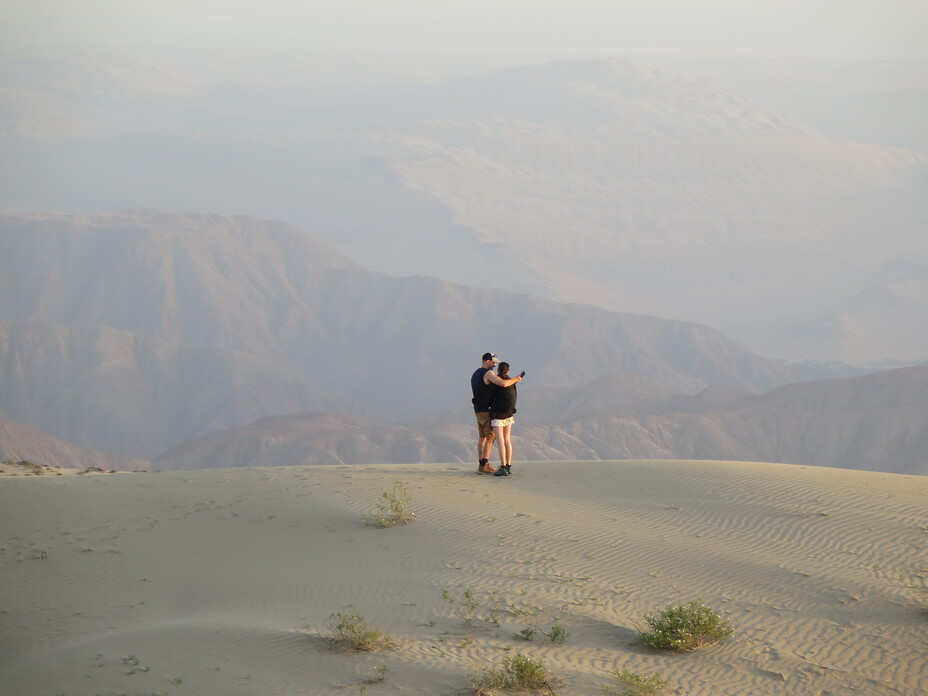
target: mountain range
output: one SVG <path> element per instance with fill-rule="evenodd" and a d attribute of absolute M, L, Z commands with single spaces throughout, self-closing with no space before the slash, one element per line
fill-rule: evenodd
<path fill-rule="evenodd" d="M 0 360 L 4 366 L 3 414 L 82 445 L 135 457 L 151 457 L 183 440 L 213 429 L 242 425 L 260 416 L 321 409 L 396 421 L 444 410 L 465 399 L 467 379 L 475 361 L 491 345 L 521 358 L 540 384 L 568 384 L 619 371 L 640 372 L 677 391 L 692 392 L 716 382 L 759 391 L 793 379 L 785 365 L 758 357 L 709 327 L 636 315 L 620 315 L 589 306 L 561 304 L 503 291 L 472 288 L 424 277 L 397 278 L 365 271 L 290 226 L 242 218 L 139 213 L 92 216 L 2 216 L 0 225 L 3 254 L 0 263 Z"/>
<path fill-rule="evenodd" d="M 724 66 L 678 62 L 670 68 L 627 58 L 549 62 L 421 83 L 398 74 L 378 85 L 324 81 L 315 62 L 222 75 L 167 61 L 123 57 L 71 56 L 4 64 L 9 89 L 0 105 L 0 209 L 75 213 L 141 209 L 247 214 L 261 219 L 285 220 L 367 269 L 393 275 L 420 275 L 478 288 L 500 288 L 564 303 L 581 303 L 612 311 L 682 319 L 713 327 L 762 355 L 792 360 L 843 361 L 857 365 L 902 364 L 928 359 L 927 156 L 917 135 L 926 101 L 924 66 L 910 63 L 852 65 L 729 61 Z M 803 110 L 797 71 L 815 80 L 813 107 Z M 867 122 L 859 104 L 871 101 L 879 122 L 863 127 L 843 128 L 847 122 Z M 838 78 L 835 112 L 824 113 Z M 855 114 L 842 113 L 843 105 L 857 104 Z M 873 132 L 899 136 L 867 140 Z M 314 82 L 293 75 L 316 74 Z"/>
<path fill-rule="evenodd" d="M 249 218 L 138 212 L 102 215 L 3 215 L 0 219 L 0 411 L 0 457 L 34 459 L 21 442 L 63 440 L 80 447 L 80 461 L 92 461 L 88 449 L 131 459 L 99 468 L 138 468 L 138 460 L 151 460 L 155 469 L 322 462 L 468 461 L 474 446 L 468 380 L 483 351 L 492 349 L 529 374 L 522 392 L 517 444 L 522 458 L 739 458 L 924 473 L 926 368 L 918 367 L 856 377 L 794 383 L 804 375 L 793 366 L 758 356 L 711 328 L 687 322 L 616 313 L 588 305 L 564 304 L 503 290 L 474 288 L 425 277 L 395 277 L 364 270 L 294 227 Z"/>
<path fill-rule="evenodd" d="M 566 460 L 579 467 L 585 459 L 684 459 L 765 461 L 928 475 L 928 366 L 917 366 L 863 376 L 787 385 L 758 396 L 728 387 L 712 386 L 691 397 L 672 394 L 637 375 L 616 375 L 573 388 L 525 390 L 512 441 L 519 461 Z M 380 426 L 363 420 L 327 413 L 308 413 L 263 419 L 243 427 L 203 436 L 178 446 L 152 462 L 154 470 L 185 470 L 214 467 L 267 466 L 301 464 L 372 464 L 405 462 L 468 461 L 474 457 L 474 426 L 459 413 L 431 425 Z"/>

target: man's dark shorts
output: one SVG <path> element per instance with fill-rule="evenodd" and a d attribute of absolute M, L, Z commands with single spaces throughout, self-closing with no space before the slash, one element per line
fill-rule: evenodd
<path fill-rule="evenodd" d="M 492 441 L 495 440 L 496 435 L 494 430 L 490 424 L 491 420 L 490 413 L 486 412 L 476 412 L 476 417 L 478 428 L 480 438 L 485 438 Z"/>

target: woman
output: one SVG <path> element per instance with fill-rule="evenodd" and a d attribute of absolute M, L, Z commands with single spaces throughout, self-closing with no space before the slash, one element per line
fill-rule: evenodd
<path fill-rule="evenodd" d="M 515 383 L 508 387 L 501 387 L 494 384 L 490 403 L 491 422 L 499 449 L 500 459 L 500 468 L 492 475 L 497 476 L 506 476 L 511 475 L 511 465 L 513 453 L 511 439 L 511 430 L 516 412 L 517 390 Z M 500 362 L 497 371 L 498 376 L 503 380 L 511 379 L 508 374 L 510 366 L 507 362 Z M 524 377 L 524 372 L 519 376 Z"/>

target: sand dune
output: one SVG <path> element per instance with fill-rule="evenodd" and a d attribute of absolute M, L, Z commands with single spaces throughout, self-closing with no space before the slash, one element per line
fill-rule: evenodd
<path fill-rule="evenodd" d="M 644 461 L 516 464 L 513 478 L 479 477 L 464 465 L 402 465 L 359 467 L 291 467 L 0 479 L 0 644 L 1 691 L 19 695 L 171 694 L 463 694 L 470 676 L 518 651 L 543 660 L 563 681 L 557 694 L 600 694 L 613 668 L 662 673 L 677 694 L 711 696 L 763 694 L 916 694 L 928 692 L 928 555 L 928 478 L 771 464 Z M 727 614 L 737 631 L 729 641 L 704 651 L 678 655 L 652 651 L 634 641 L 644 614 L 698 597 Z M 333 649 L 322 632 L 329 614 L 355 610 L 401 642 L 396 650 L 355 656 Z M 396 479 L 406 484 L 419 519 L 409 526 L 378 529 L 363 522 Z M 441 598 L 446 588 L 455 598 L 472 589 L 482 617 L 495 607 L 501 624 L 465 628 L 455 606 Z M 542 635 L 556 622 L 571 634 L 565 643 L 545 642 Z M 535 628 L 540 639 L 527 643 L 513 638 L 523 628 Z M 366 683 L 380 665 L 389 669 L 385 683 Z"/>

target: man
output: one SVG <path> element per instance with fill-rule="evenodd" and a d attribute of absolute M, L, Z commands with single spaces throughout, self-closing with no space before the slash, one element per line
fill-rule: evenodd
<path fill-rule="evenodd" d="M 522 379 L 521 375 L 510 379 L 501 379 L 492 369 L 500 362 L 496 355 L 488 352 L 482 356 L 482 365 L 472 374 L 471 381 L 473 397 L 472 401 L 478 426 L 478 473 L 493 473 L 497 471 L 488 464 L 495 438 L 495 434 L 491 426 L 490 409 L 491 383 L 504 388 L 519 383 Z"/>

